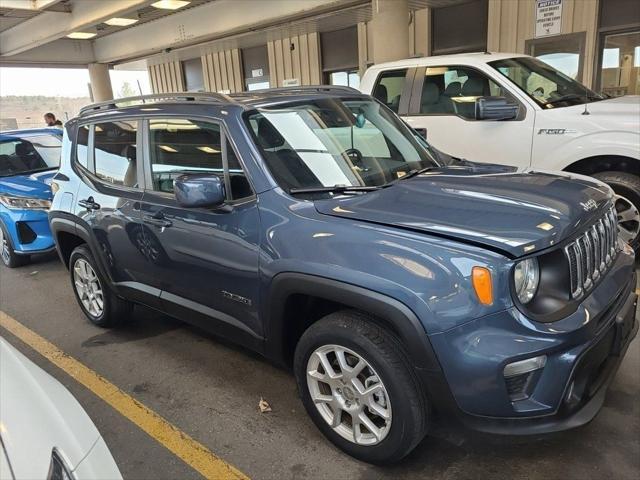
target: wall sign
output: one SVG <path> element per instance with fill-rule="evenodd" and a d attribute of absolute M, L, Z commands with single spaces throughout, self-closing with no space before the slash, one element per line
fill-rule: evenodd
<path fill-rule="evenodd" d="M 562 14 L 562 0 L 536 0 L 536 15 L 535 38 L 557 35 L 561 33 Z"/>
<path fill-rule="evenodd" d="M 282 84 L 284 87 L 293 86 L 299 86 L 300 84 L 300 82 L 298 78 L 292 78 L 288 79 L 284 79 L 282 83 Z"/>
<path fill-rule="evenodd" d="M 261 69 L 255 69 L 251 70 L 252 76 L 252 78 L 261 77 L 263 76 L 263 69 L 259 68 Z"/>

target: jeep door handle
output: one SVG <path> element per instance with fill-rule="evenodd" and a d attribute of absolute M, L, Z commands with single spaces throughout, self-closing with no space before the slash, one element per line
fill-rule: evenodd
<path fill-rule="evenodd" d="M 86 199 L 79 200 L 77 204 L 84 208 L 85 208 L 89 211 L 97 210 L 101 208 L 99 204 L 95 202 L 93 197 L 91 196 Z"/>
<path fill-rule="evenodd" d="M 172 227 L 172 222 L 164 217 L 164 215 L 160 212 L 153 215 L 143 215 L 142 219 L 144 223 L 151 224 L 155 226 L 162 227 Z"/>

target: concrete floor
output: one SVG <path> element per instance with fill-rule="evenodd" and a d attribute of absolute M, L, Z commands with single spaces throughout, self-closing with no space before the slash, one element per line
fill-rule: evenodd
<path fill-rule="evenodd" d="M 85 320 L 73 297 L 67 273 L 55 256 L 16 270 L 0 267 L 0 309 L 47 339 L 133 396 L 254 479 L 341 478 L 358 479 L 479 479 L 637 479 L 640 475 L 640 336 L 633 343 L 610 389 L 604 408 L 592 423 L 577 430 L 536 438 L 503 438 L 453 431 L 437 426 L 409 457 L 397 466 L 379 468 L 355 461 L 331 446 L 320 434 L 306 415 L 298 398 L 293 377 L 246 350 L 226 343 L 179 322 L 142 308 L 136 308 L 134 322 L 120 329 L 108 331 L 93 326 Z M 67 386 L 91 416 L 110 448 L 125 479 L 186 479 L 199 477 L 197 473 L 102 401 L 5 331 L 0 331 L 7 340 Z M 274 408 L 271 413 L 261 415 L 256 407 L 261 396 Z"/>

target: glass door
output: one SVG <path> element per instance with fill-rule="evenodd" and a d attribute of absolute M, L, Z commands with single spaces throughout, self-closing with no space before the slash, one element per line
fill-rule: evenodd
<path fill-rule="evenodd" d="M 601 92 L 611 96 L 634 95 L 640 94 L 640 30 L 630 32 L 607 34 L 603 34 L 601 57 L 600 76 Z"/>

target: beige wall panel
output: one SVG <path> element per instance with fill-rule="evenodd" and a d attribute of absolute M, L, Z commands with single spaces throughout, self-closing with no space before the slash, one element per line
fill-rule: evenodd
<path fill-rule="evenodd" d="M 301 61 L 300 54 L 301 56 L 299 36 L 293 36 L 290 41 L 294 46 L 294 50 L 291 51 L 292 67 L 292 78 L 298 78 L 300 83 L 304 85 L 305 84 L 302 79 L 301 66 Z"/>
<path fill-rule="evenodd" d="M 233 69 L 235 81 L 235 92 L 242 92 L 244 89 L 244 80 L 243 76 L 242 63 L 240 57 L 240 51 L 237 49 L 233 49 L 231 52 L 232 55 Z"/>
<path fill-rule="evenodd" d="M 309 49 L 308 44 L 308 39 L 307 35 L 301 35 L 299 38 L 300 66 L 301 84 L 306 85 L 311 84 L 310 77 Z"/>
<path fill-rule="evenodd" d="M 230 92 L 235 92 L 235 79 L 234 68 L 232 58 L 232 54 L 230 50 L 227 50 L 223 52 L 224 57 L 224 61 L 227 72 L 227 85 Z"/>
<path fill-rule="evenodd" d="M 501 12 L 501 8 L 502 4 L 501 0 L 489 0 L 488 9 L 488 28 L 487 49 L 492 52 L 499 51 L 500 47 Z"/>
<path fill-rule="evenodd" d="M 179 91 L 178 86 L 178 82 L 176 68 L 176 63 L 178 62 L 169 62 L 168 67 L 169 67 L 170 77 L 170 82 L 171 84 L 170 91 L 175 92 L 175 91 Z"/>
<path fill-rule="evenodd" d="M 217 92 L 223 89 L 221 70 L 220 61 L 217 51 L 212 54 L 213 66 L 214 64 L 215 86 Z"/>
<path fill-rule="evenodd" d="M 516 50 L 517 42 L 517 20 L 519 5 L 519 0 L 502 2 L 501 13 L 501 20 L 500 25 L 501 29 L 500 34 L 500 51 L 505 52 L 513 52 Z"/>
<path fill-rule="evenodd" d="M 357 24 L 358 40 L 358 59 L 359 73 L 361 77 L 367 69 L 368 59 L 368 53 L 369 49 L 367 33 L 367 25 L 364 21 Z"/>
<path fill-rule="evenodd" d="M 274 44 L 276 69 L 277 85 L 278 87 L 282 86 L 282 82 L 285 77 L 284 66 L 284 62 L 282 46 L 283 42 L 279 39 L 273 42 Z"/>
<path fill-rule="evenodd" d="M 205 91 L 213 91 L 212 87 L 211 89 L 210 75 L 208 54 L 205 54 L 201 56 L 201 60 L 203 68 L 203 74 Z"/>
<path fill-rule="evenodd" d="M 274 42 L 268 40 L 267 45 L 269 67 L 270 87 L 277 87 L 278 83 L 276 63 L 276 59 L 274 47 Z"/>
<path fill-rule="evenodd" d="M 319 37 L 319 33 L 312 33 L 308 34 L 309 46 L 310 80 L 310 84 L 320 84 L 322 83 L 320 67 L 320 58 Z"/>
<path fill-rule="evenodd" d="M 168 75 L 168 71 L 166 67 L 166 64 L 160 64 L 159 66 L 159 70 L 161 81 L 161 93 L 167 93 L 169 88 L 168 81 L 169 76 Z"/>
<path fill-rule="evenodd" d="M 152 91 L 154 93 L 158 93 L 158 92 L 155 73 L 155 66 L 152 65 L 147 67 L 148 72 Z"/>
<path fill-rule="evenodd" d="M 414 55 L 426 56 L 429 55 L 431 50 L 430 45 L 430 37 L 429 30 L 431 10 L 428 8 L 414 11 L 414 22 L 415 26 L 414 35 Z"/>
<path fill-rule="evenodd" d="M 293 78 L 292 63 L 292 53 L 290 49 L 291 39 L 292 38 L 288 37 L 282 40 L 282 52 L 284 63 L 284 78 L 287 79 Z"/>

